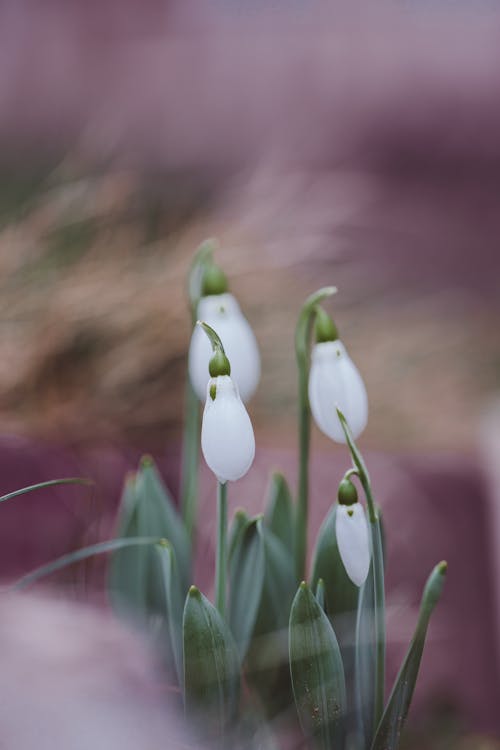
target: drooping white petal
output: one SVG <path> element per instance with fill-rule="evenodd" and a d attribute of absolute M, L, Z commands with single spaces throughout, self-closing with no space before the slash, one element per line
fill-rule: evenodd
<path fill-rule="evenodd" d="M 364 583 L 368 574 L 371 555 L 368 527 L 364 509 L 361 503 L 357 502 L 349 506 L 338 504 L 336 514 L 336 537 L 340 556 L 349 577 L 355 585 L 360 586 Z"/>
<path fill-rule="evenodd" d="M 316 343 L 313 349 L 308 388 L 311 410 L 315 421 L 320 430 L 336 442 L 345 443 L 345 437 L 336 410 L 337 405 L 343 413 L 355 439 L 361 434 L 367 424 L 368 412 L 368 403 L 366 389 L 360 375 L 340 340 Z"/>
<path fill-rule="evenodd" d="M 249 416 L 238 392 L 238 388 L 230 376 L 219 376 L 210 380 L 207 386 L 205 407 L 202 421 L 201 442 L 203 455 L 209 467 L 221 482 L 234 481 L 244 476 L 252 464 L 255 453 L 255 441 L 253 429 Z M 215 398 L 212 398 L 211 390 L 215 387 Z"/>
<path fill-rule="evenodd" d="M 257 387 L 260 376 L 260 359 L 256 339 L 248 322 L 241 312 L 238 304 L 233 295 L 226 293 L 219 295 L 212 295 L 202 298 L 198 306 L 198 318 L 209 324 L 218 334 L 231 365 L 231 375 L 238 386 L 241 398 L 246 402 L 253 394 Z M 189 352 L 189 376 L 194 389 L 199 399 L 204 400 L 209 377 L 208 366 L 212 353 L 211 345 L 205 333 L 197 325 L 193 332 Z"/>

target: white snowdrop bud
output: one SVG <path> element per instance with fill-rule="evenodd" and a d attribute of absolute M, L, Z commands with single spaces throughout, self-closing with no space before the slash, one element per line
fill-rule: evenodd
<path fill-rule="evenodd" d="M 238 387 L 242 399 L 246 402 L 256 390 L 260 376 L 260 359 L 256 339 L 250 326 L 233 295 L 229 293 L 207 295 L 201 298 L 198 305 L 198 317 L 216 330 L 221 340 L 226 354 L 231 364 L 231 375 Z M 197 326 L 193 331 L 189 352 L 189 375 L 193 387 L 200 401 L 205 398 L 208 376 L 208 364 L 211 357 L 211 344 L 201 329 Z"/>
<path fill-rule="evenodd" d="M 245 475 L 253 462 L 255 451 L 255 441 L 253 429 L 249 416 L 239 394 L 237 385 L 228 374 L 210 378 L 206 390 L 206 401 L 203 416 L 201 434 L 202 451 L 206 462 L 221 483 L 228 481 L 235 481 Z"/>
<path fill-rule="evenodd" d="M 348 355 L 340 339 L 318 342 L 313 346 L 308 388 L 310 406 L 315 421 L 320 430 L 336 442 L 346 443 L 345 436 L 336 411 L 336 406 L 342 411 L 355 439 L 361 434 L 367 424 L 368 412 L 368 403 L 366 390 L 362 379 L 356 367 Z"/>
<path fill-rule="evenodd" d="M 369 571 L 371 555 L 368 527 L 364 507 L 358 502 L 348 505 L 339 503 L 337 507 L 335 525 L 337 542 L 339 553 L 348 576 L 355 585 L 360 586 L 365 582 Z"/>

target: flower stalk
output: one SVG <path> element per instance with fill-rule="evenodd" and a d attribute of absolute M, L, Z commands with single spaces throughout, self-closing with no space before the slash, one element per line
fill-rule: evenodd
<path fill-rule="evenodd" d="M 216 569 L 215 592 L 215 604 L 222 618 L 226 617 L 226 591 L 227 569 L 227 483 L 223 483 L 219 481 L 217 483 L 217 546 Z"/>
<path fill-rule="evenodd" d="M 337 407 L 337 413 L 344 432 L 353 462 L 353 469 L 348 472 L 349 477 L 356 473 L 363 488 L 367 505 L 372 551 L 372 570 L 374 587 L 375 665 L 375 675 L 374 728 L 378 726 L 382 716 L 384 706 L 385 684 L 385 652 L 386 642 L 384 570 L 382 536 L 380 518 L 377 508 L 375 504 L 368 471 L 362 456 L 354 442 L 350 429 L 342 412 Z"/>
<path fill-rule="evenodd" d="M 198 484 L 198 471 L 200 436 L 200 408 L 198 399 L 188 376 L 185 391 L 185 416 L 183 438 L 181 479 L 181 498 L 180 502 L 183 519 L 190 538 L 192 538 L 195 523 L 197 508 Z M 211 259 L 215 245 L 215 240 L 207 240 L 201 244 L 196 253 L 191 266 L 188 278 L 188 292 L 192 326 L 196 325 L 198 305 L 202 294 L 205 271 Z"/>
<path fill-rule="evenodd" d="M 295 349 L 298 372 L 298 393 L 299 463 L 297 501 L 295 523 L 295 539 L 294 550 L 296 579 L 300 581 L 304 577 L 306 556 L 308 515 L 308 497 L 309 475 L 308 470 L 310 438 L 310 411 L 308 393 L 309 365 L 310 361 L 309 354 L 312 328 L 318 305 L 322 300 L 336 293 L 336 288 L 332 286 L 319 289 L 307 298 L 300 312 L 295 333 Z"/>

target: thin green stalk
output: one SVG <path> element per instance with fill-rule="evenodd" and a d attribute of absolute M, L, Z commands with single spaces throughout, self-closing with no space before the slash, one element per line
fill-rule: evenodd
<path fill-rule="evenodd" d="M 198 399 L 188 377 L 186 385 L 185 398 L 185 418 L 183 440 L 182 469 L 181 506 L 183 519 L 190 538 L 192 538 L 196 518 L 198 485 L 198 469 L 200 434 L 199 406 Z"/>
<path fill-rule="evenodd" d="M 195 523 L 197 508 L 198 480 L 198 468 L 200 433 L 199 403 L 188 377 L 185 394 L 185 415 L 183 439 L 183 449 L 181 483 L 181 507 L 183 519 L 190 538 L 192 538 Z M 211 258 L 215 244 L 213 240 L 208 240 L 201 244 L 195 255 L 188 274 L 188 293 L 192 326 L 196 326 L 198 305 L 201 295 L 201 290 L 204 270 Z"/>
<path fill-rule="evenodd" d="M 308 503 L 308 496 L 309 474 L 308 470 L 310 438 L 310 410 L 308 397 L 309 353 L 312 324 L 316 313 L 316 306 L 325 298 L 335 293 L 337 289 L 333 286 L 323 288 L 309 296 L 301 309 L 297 323 L 295 335 L 295 347 L 298 372 L 298 386 L 299 408 L 298 420 L 299 434 L 299 469 L 297 503 L 295 522 L 295 546 L 294 550 L 297 582 L 304 578 L 307 547 Z"/>
<path fill-rule="evenodd" d="M 217 540 L 216 563 L 216 578 L 215 601 L 217 609 L 223 618 L 225 618 L 226 608 L 226 586 L 227 564 L 227 483 L 218 482 L 217 487 L 217 527 L 218 531 Z"/>
<path fill-rule="evenodd" d="M 374 500 L 368 471 L 361 454 L 355 444 L 346 420 L 341 411 L 337 407 L 337 411 L 353 461 L 355 471 L 359 477 L 366 498 L 371 538 L 372 556 L 372 567 L 374 580 L 375 672 L 374 730 L 376 730 L 382 716 L 384 705 L 385 683 L 385 653 L 386 643 L 384 570 L 382 536 L 380 518 Z"/>

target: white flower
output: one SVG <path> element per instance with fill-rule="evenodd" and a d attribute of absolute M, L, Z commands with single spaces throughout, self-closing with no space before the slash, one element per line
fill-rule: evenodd
<path fill-rule="evenodd" d="M 253 462 L 255 451 L 255 441 L 253 429 L 249 416 L 238 392 L 238 388 L 229 375 L 223 375 L 210 379 L 206 389 L 206 400 L 202 423 L 201 438 L 202 451 L 207 464 L 221 483 L 238 480 L 247 472 Z"/>
<path fill-rule="evenodd" d="M 198 317 L 216 330 L 222 342 L 226 354 L 231 364 L 231 375 L 238 386 L 241 397 L 245 403 L 252 396 L 257 387 L 260 376 L 260 357 L 255 337 L 249 323 L 243 315 L 235 298 L 230 293 L 202 297 L 198 306 Z M 205 397 L 208 374 L 208 366 L 212 353 L 211 344 L 204 332 L 197 325 L 193 332 L 189 352 L 189 374 L 192 385 L 198 397 L 202 402 Z"/>
<path fill-rule="evenodd" d="M 347 353 L 344 346 L 339 340 L 316 343 L 313 348 L 308 388 L 311 411 L 319 429 L 336 442 L 345 443 L 346 441 L 336 410 L 337 406 L 343 413 L 351 430 L 354 440 L 360 435 L 366 426 L 368 414 L 368 404 L 366 390 L 362 379 L 357 369 Z"/>
<path fill-rule="evenodd" d="M 355 585 L 360 586 L 364 583 L 368 574 L 371 559 L 368 527 L 363 506 L 359 502 L 349 505 L 338 504 L 336 514 L 336 535 L 339 552 L 346 571 L 350 579 Z"/>

